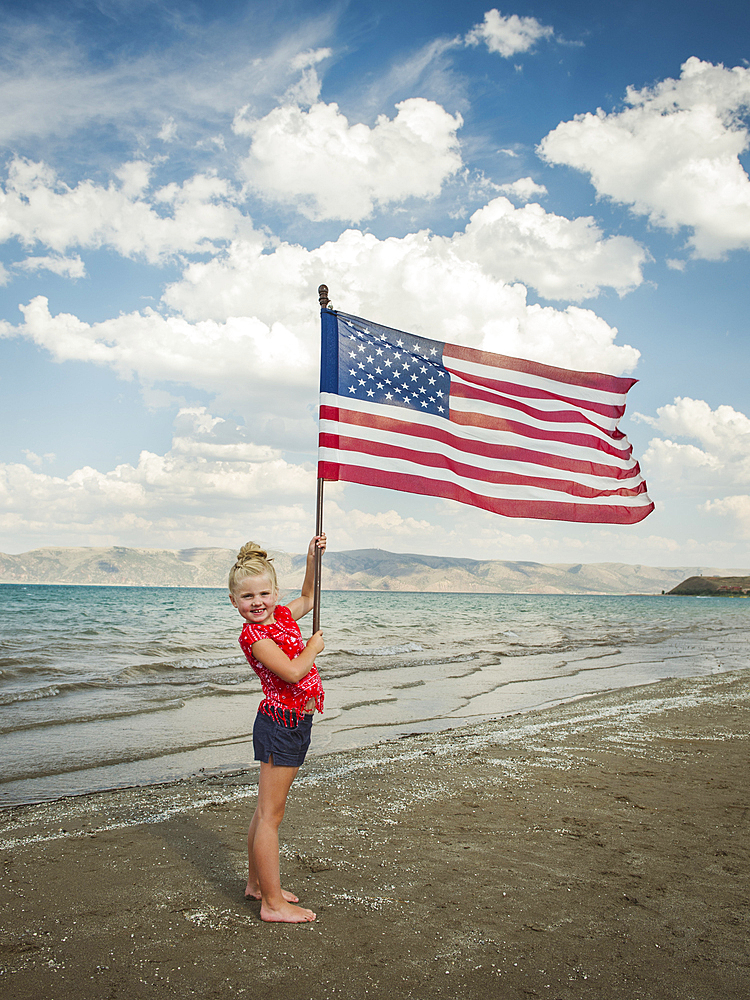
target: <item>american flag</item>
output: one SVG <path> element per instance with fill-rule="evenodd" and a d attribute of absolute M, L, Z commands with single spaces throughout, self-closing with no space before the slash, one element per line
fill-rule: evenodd
<path fill-rule="evenodd" d="M 330 481 L 344 481 L 455 500 L 507 516 L 601 523 L 637 523 L 654 509 L 631 447 L 617 425 L 625 409 L 625 396 L 636 380 L 603 374 L 571 371 L 440 342 L 381 326 L 351 315 L 324 309 L 322 313 L 322 346 L 318 477 Z"/>

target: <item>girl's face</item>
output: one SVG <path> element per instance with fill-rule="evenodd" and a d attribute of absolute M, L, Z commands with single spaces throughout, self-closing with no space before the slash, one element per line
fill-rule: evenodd
<path fill-rule="evenodd" d="M 235 582 L 235 586 L 230 593 L 230 601 L 244 620 L 251 624 L 268 624 L 274 621 L 274 611 L 277 603 L 278 593 L 273 587 L 268 574 L 249 576 Z"/>

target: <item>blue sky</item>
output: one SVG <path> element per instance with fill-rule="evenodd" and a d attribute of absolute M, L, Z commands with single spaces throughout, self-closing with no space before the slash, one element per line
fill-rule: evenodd
<path fill-rule="evenodd" d="M 493 8 L 489 4 L 166 2 L 143 0 L 1 3 L 0 7 L 0 398 L 0 551 L 18 552 L 45 545 L 231 546 L 250 538 L 298 552 L 313 532 L 318 344 L 317 284 L 327 282 L 335 308 L 425 335 L 572 368 L 638 377 L 622 425 L 640 458 L 657 510 L 637 527 L 595 526 L 502 518 L 453 503 L 341 484 L 327 487 L 326 522 L 332 545 L 545 562 L 602 561 L 747 569 L 750 565 L 750 392 L 748 388 L 750 12 L 747 4 L 549 2 Z"/>

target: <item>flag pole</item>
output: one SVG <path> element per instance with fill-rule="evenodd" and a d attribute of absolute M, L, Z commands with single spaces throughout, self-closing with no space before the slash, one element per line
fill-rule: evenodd
<path fill-rule="evenodd" d="M 313 626 L 313 632 L 317 632 L 320 628 L 321 581 L 322 569 L 322 553 L 316 546 L 314 563 Z M 315 535 L 317 536 L 323 533 L 323 497 L 324 481 L 320 476 L 317 480 L 316 518 Z M 320 309 L 330 309 L 330 300 L 328 296 L 328 286 L 322 283 L 318 289 Z"/>

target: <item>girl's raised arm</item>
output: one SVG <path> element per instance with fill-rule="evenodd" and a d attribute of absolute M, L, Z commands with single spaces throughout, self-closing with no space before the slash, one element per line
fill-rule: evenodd
<path fill-rule="evenodd" d="M 301 591 L 301 596 L 289 602 L 288 608 L 294 620 L 298 620 L 312 610 L 314 598 L 314 568 L 316 547 L 320 549 L 322 554 L 325 550 L 328 542 L 324 533 L 314 537 L 309 544 L 307 556 L 306 569 Z"/>
<path fill-rule="evenodd" d="M 253 643 L 251 648 L 253 657 L 283 680 L 291 684 L 299 683 L 311 670 L 316 656 L 324 649 L 324 642 L 322 636 L 322 631 L 318 631 L 308 640 L 303 651 L 297 656 L 292 659 L 270 638 L 261 639 Z"/>

